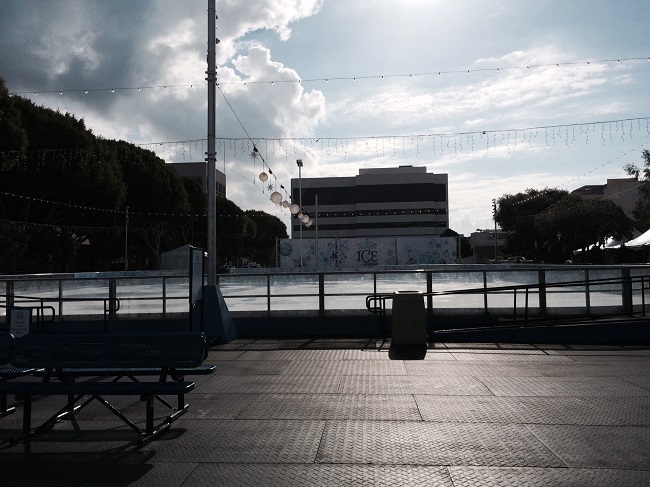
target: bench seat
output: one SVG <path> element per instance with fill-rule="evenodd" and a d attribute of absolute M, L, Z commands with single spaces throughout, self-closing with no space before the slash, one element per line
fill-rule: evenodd
<path fill-rule="evenodd" d="M 76 368 L 64 368 L 53 372 L 56 376 L 68 378 L 89 377 L 126 377 L 149 376 L 158 376 L 162 373 L 160 368 L 100 368 L 95 367 L 91 368 Z M 214 373 L 216 369 L 216 365 L 206 365 L 208 364 L 195 367 L 181 367 L 175 368 L 166 372 L 173 380 L 180 380 L 175 377 L 180 377 L 196 375 L 208 375 Z M 33 374 L 39 377 L 44 377 L 48 372 L 44 369 L 40 369 Z"/>
<path fill-rule="evenodd" d="M 41 381 L 31 380 L 0 382 L 0 396 L 11 394 L 23 402 L 23 431 L 11 440 L 12 443 L 23 442 L 26 452 L 31 451 L 31 437 L 54 426 L 57 422 L 67 419 L 91 401 L 98 401 L 135 431 L 141 444 L 147 442 L 169 428 L 172 422 L 187 411 L 190 406 L 184 402 L 185 394 L 193 390 L 194 382 L 184 380 L 183 375 L 212 373 L 216 366 L 202 365 L 207 349 L 206 338 L 202 335 L 183 333 L 31 333 L 15 339 L 11 363 L 16 368 L 34 368 Z M 38 427 L 31 428 L 32 399 L 37 396 L 67 396 L 67 404 Z M 146 408 L 146 423 L 144 429 L 138 426 L 102 396 L 139 396 Z M 154 400 L 161 401 L 173 411 L 158 424 L 154 425 Z M 178 397 L 178 406 L 174 407 L 160 396 L 173 395 Z M 159 380 L 141 381 L 137 376 L 155 376 Z M 131 381 L 118 381 L 122 377 L 129 377 Z M 76 404 L 86 398 L 81 405 Z M 76 380 L 93 377 L 89 380 Z"/>

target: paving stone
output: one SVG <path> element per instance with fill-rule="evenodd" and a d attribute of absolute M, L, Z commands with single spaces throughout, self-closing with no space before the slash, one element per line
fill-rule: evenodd
<path fill-rule="evenodd" d="M 557 425 L 529 425 L 530 430 L 556 455 L 562 459 L 568 466 L 573 467 L 630 469 L 646 470 L 650 464 L 650 427 L 591 426 Z"/>
<path fill-rule="evenodd" d="M 377 396 L 350 394 L 319 394 L 315 395 L 294 394 L 260 396 L 254 401 L 239 415 L 237 419 L 265 419 L 269 420 L 284 419 L 319 419 L 362 420 L 421 421 L 422 418 L 414 397 L 410 395 Z"/>
<path fill-rule="evenodd" d="M 537 466 L 565 466 L 558 457 L 554 455 L 523 425 L 477 424 L 359 421 L 333 421 L 326 424 L 316 462 L 324 463 L 443 465 Z"/>
<path fill-rule="evenodd" d="M 342 376 L 339 392 L 344 393 L 369 394 L 426 394 L 449 395 L 490 395 L 490 391 L 477 379 L 470 377 L 434 377 L 412 376 L 399 376 L 384 377 L 372 376 Z"/>
<path fill-rule="evenodd" d="M 596 397 L 607 396 L 649 396 L 650 392 L 623 379 L 610 377 L 514 377 L 510 378 L 496 377 L 482 377 L 481 380 L 494 395 L 503 396 L 592 396 Z"/>
<path fill-rule="evenodd" d="M 216 375 L 201 385 L 201 392 L 208 394 L 238 393 L 243 394 L 287 394 L 292 393 L 315 394 L 320 393 L 324 394 L 338 392 L 341 379 L 340 375 L 312 376 L 286 376 L 264 375 L 222 376 Z"/>
<path fill-rule="evenodd" d="M 528 362 L 537 363 L 541 362 L 546 363 L 552 363 L 573 362 L 573 358 L 561 355 L 549 355 L 541 352 L 536 353 L 504 352 L 462 353 L 457 352 L 451 353 L 457 361 L 484 362 L 503 361 L 527 363 Z"/>
<path fill-rule="evenodd" d="M 408 375 L 425 375 L 433 377 L 446 376 L 502 376 L 506 377 L 519 376 L 540 376 L 544 375 L 543 371 L 539 364 L 508 362 L 492 362 L 484 364 L 479 368 L 474 364 L 463 362 L 419 362 L 411 361 L 404 364 Z"/>
<path fill-rule="evenodd" d="M 217 363 L 217 368 L 214 372 L 220 376 L 225 375 L 278 375 L 289 365 L 290 361 L 286 360 L 277 360 L 266 362 L 262 362 L 258 360 L 231 360 L 229 361 L 222 361 Z M 194 376 L 192 380 L 202 377 L 203 376 Z"/>
<path fill-rule="evenodd" d="M 449 471 L 455 487 L 510 487 L 515 486 L 544 487 L 548 486 L 559 487 L 610 487 L 614 486 L 639 487 L 650 485 L 650 471 L 637 471 L 594 469 L 548 468 L 537 468 L 519 467 L 515 468 L 485 467 L 457 467 L 451 466 Z"/>
<path fill-rule="evenodd" d="M 183 433 L 181 441 L 153 441 L 143 447 L 143 451 L 156 453 L 152 461 L 159 462 L 209 463 L 216 461 L 228 463 L 314 463 L 325 425 L 325 421 L 276 421 L 254 420 L 187 420 L 183 423 L 189 429 Z M 160 438 L 164 440 L 167 436 L 167 432 Z"/>
<path fill-rule="evenodd" d="M 316 375 L 329 374 L 352 375 L 378 375 L 382 376 L 403 375 L 407 375 L 407 370 L 404 361 L 392 361 L 388 359 L 387 354 L 381 353 L 376 360 L 341 360 L 332 362 L 314 361 L 293 360 L 284 368 L 283 373 L 285 376 L 292 375 Z"/>
<path fill-rule="evenodd" d="M 204 394 L 194 393 L 186 398 L 190 407 L 188 411 L 183 417 L 183 419 L 234 419 L 240 415 L 243 410 L 256 400 L 255 396 L 251 394 Z"/>
<path fill-rule="evenodd" d="M 206 362 L 218 364 L 216 374 L 195 377 L 196 389 L 185 397 L 191 408 L 157 439 L 139 448 L 136 434 L 97 402 L 33 441 L 33 455 L 24 456 L 21 445 L 8 446 L 6 440 L 21 429 L 20 402 L 16 413 L 0 419 L 0 485 L 93 485 L 158 485 L 363 485 L 418 486 L 550 485 L 559 486 L 650 485 L 650 349 L 623 347 L 586 347 L 490 344 L 472 349 L 463 344 L 437 344 L 419 361 L 391 360 L 386 349 L 342 349 L 360 344 L 337 341 L 335 349 L 288 349 L 306 346 L 311 340 L 264 340 L 241 340 L 231 346 L 256 350 L 212 349 Z M 111 402 L 142 426 L 145 407 L 138 397 L 109 397 Z M 63 405 L 66 398 L 35 398 L 33 424 L 39 423 Z M 157 403 L 156 416 L 161 420 L 168 411 Z M 310 342 L 324 347 L 328 341 Z M 176 397 L 166 397 L 174 405 Z"/>
<path fill-rule="evenodd" d="M 380 486 L 392 487 L 402 485 L 412 487 L 428 487 L 433 485 L 443 487 L 454 487 L 446 467 L 400 466 L 347 465 L 237 465 L 211 463 L 198 465 L 182 487 L 194 487 L 224 485 L 235 487 L 265 486 L 269 487 L 290 486 L 334 487 L 347 486 Z"/>

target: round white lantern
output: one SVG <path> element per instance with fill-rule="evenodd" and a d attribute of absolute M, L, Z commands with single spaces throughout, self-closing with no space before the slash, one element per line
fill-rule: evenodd
<path fill-rule="evenodd" d="M 276 191 L 272 193 L 270 197 L 271 201 L 277 205 L 281 203 L 282 199 L 282 194 Z"/>
<path fill-rule="evenodd" d="M 290 212 L 295 215 L 296 214 L 299 212 L 299 205 L 298 205 L 294 203 L 290 205 Z"/>
<path fill-rule="evenodd" d="M 268 180 L 268 174 L 265 172 L 263 172 L 259 174 L 259 177 L 260 181 L 265 182 Z"/>

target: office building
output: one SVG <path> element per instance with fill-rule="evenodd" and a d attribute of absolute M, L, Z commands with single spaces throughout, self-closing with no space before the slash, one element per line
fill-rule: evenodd
<path fill-rule="evenodd" d="M 291 232 L 292 238 L 298 238 L 302 226 L 303 237 L 314 238 L 317 232 L 319 237 L 336 237 L 439 236 L 449 227 L 448 206 L 448 174 L 427 173 L 426 167 L 401 166 L 394 168 L 360 169 L 357 176 L 347 177 L 305 178 L 291 179 L 291 191 L 293 202 L 301 203 L 302 211 L 312 217 L 312 225 L 303 226 L 297 217 L 292 218 Z"/>
<path fill-rule="evenodd" d="M 167 163 L 171 165 L 179 176 L 188 178 L 197 182 L 202 187 L 204 192 L 207 194 L 208 190 L 207 183 L 207 174 L 208 170 L 206 161 L 201 162 Z M 216 169 L 216 192 L 217 196 L 226 197 L 226 175 L 222 172 Z"/>

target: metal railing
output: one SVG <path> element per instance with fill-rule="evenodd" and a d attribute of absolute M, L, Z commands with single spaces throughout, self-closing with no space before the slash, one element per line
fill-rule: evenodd
<path fill-rule="evenodd" d="M 490 313 L 487 307 L 487 295 L 512 295 L 511 314 L 500 312 L 507 319 L 501 322 L 502 325 L 518 325 L 520 305 L 517 298 L 523 294 L 523 324 L 526 328 L 531 321 L 530 295 L 537 294 L 539 303 L 535 318 L 538 322 L 548 319 L 546 300 L 547 293 L 584 293 L 585 299 L 584 311 L 581 315 L 592 316 L 591 296 L 601 288 L 606 288 L 605 293 L 613 286 L 621 288 L 622 292 L 621 296 L 622 302 L 620 310 L 612 306 L 605 314 L 610 317 L 621 315 L 633 316 L 637 313 L 644 317 L 646 316 L 646 290 L 650 289 L 650 277 L 645 275 L 633 277 L 629 276 L 619 278 L 597 279 L 585 281 L 573 281 L 555 282 L 551 284 L 531 284 L 477 288 L 427 292 L 421 294 L 427 303 L 426 310 L 430 318 L 435 308 L 433 304 L 433 298 L 437 297 L 457 295 L 481 295 L 485 297 L 486 306 L 485 315 Z M 394 293 L 376 293 L 366 296 L 366 308 L 371 312 L 379 315 L 382 330 L 386 330 L 385 320 L 387 309 L 387 303 L 393 299 Z M 641 303 L 635 305 L 633 291 L 636 287 Z"/>
<path fill-rule="evenodd" d="M 280 316 L 295 311 L 306 311 L 323 316 L 335 312 L 361 313 L 366 312 L 365 298 L 370 295 L 391 294 L 395 291 L 414 290 L 425 294 L 429 312 L 452 314 L 486 314 L 513 307 L 513 303 L 523 300 L 525 313 L 556 314 L 568 311 L 587 315 L 614 310 L 625 312 L 638 307 L 639 300 L 645 302 L 646 278 L 650 278 L 650 266 L 573 266 L 491 265 L 453 265 L 411 269 L 379 269 L 344 272 L 290 272 L 262 269 L 251 272 L 218 275 L 218 284 L 230 311 L 234 313 L 273 313 Z M 52 307 L 58 320 L 97 318 L 111 319 L 122 316 L 165 319 L 189 313 L 189 277 L 187 273 L 160 273 L 118 273 L 71 275 L 0 276 L 0 321 L 6 307 L 38 304 L 36 308 Z M 390 308 L 390 299 L 384 304 Z"/>

